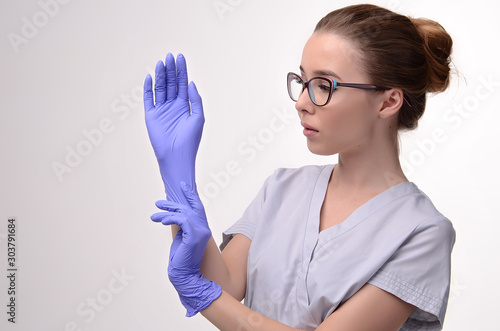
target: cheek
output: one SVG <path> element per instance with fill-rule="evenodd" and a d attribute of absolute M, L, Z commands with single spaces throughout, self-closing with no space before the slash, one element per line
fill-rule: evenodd
<path fill-rule="evenodd" d="M 327 130 L 328 135 L 338 141 L 350 141 L 354 139 L 362 138 L 363 135 L 369 133 L 371 125 L 373 121 L 365 103 L 355 99 L 343 100 L 338 99 L 335 103 L 332 103 L 331 107 L 325 115 L 326 115 L 323 122 Z"/>
<path fill-rule="evenodd" d="M 360 108 L 354 103 L 349 101 L 353 100 L 343 100 L 339 98 L 336 101 L 331 103 L 329 109 L 325 109 L 326 111 L 324 121 L 329 127 L 334 127 L 338 130 L 352 130 L 356 128 L 358 123 L 363 119 L 362 112 Z"/>

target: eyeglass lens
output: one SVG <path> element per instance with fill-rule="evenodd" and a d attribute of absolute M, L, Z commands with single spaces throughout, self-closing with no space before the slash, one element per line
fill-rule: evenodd
<path fill-rule="evenodd" d="M 319 106 L 326 104 L 329 98 L 330 91 L 331 87 L 331 81 L 321 78 L 312 78 L 308 83 L 308 90 L 311 101 L 315 104 Z M 297 101 L 301 94 L 304 88 L 304 83 L 302 79 L 298 76 L 293 74 L 288 76 L 288 91 L 290 96 L 292 100 Z"/>

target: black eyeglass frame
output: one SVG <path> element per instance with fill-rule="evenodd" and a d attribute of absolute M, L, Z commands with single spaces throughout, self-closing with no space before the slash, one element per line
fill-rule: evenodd
<path fill-rule="evenodd" d="M 331 99 L 334 90 L 338 87 L 345 87 L 362 89 L 371 90 L 389 90 L 390 88 L 386 87 L 367 84 L 345 83 L 340 83 L 333 79 L 324 77 L 314 77 L 307 81 L 306 81 L 299 75 L 290 71 L 287 75 L 287 87 L 288 93 L 291 99 L 295 102 L 298 102 L 293 97 L 291 91 L 290 85 L 292 76 L 298 77 L 301 81 L 303 86 L 301 93 L 306 89 L 307 89 L 310 100 L 314 104 L 319 107 L 325 106 Z M 317 104 L 311 94 L 312 93 L 309 87 L 310 82 L 316 79 L 322 79 L 330 82 L 330 89 L 328 98 L 324 104 Z"/>

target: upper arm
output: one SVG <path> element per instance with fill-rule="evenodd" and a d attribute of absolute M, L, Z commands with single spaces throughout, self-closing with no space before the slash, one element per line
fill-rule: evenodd
<path fill-rule="evenodd" d="M 365 284 L 362 288 L 329 316 L 316 330 L 341 330 L 358 331 L 399 330 L 415 308 L 414 306 L 383 290 L 373 285 Z"/>
<path fill-rule="evenodd" d="M 249 248 L 250 250 L 251 240 L 243 234 L 236 234 L 229 242 L 222 252 L 221 254 L 229 274 L 229 282 L 230 286 L 226 291 L 230 293 L 235 298 L 240 301 L 244 298 L 246 289 L 247 265 Z"/>

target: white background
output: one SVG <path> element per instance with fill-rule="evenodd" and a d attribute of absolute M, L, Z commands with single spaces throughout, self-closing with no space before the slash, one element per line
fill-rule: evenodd
<path fill-rule="evenodd" d="M 214 330 L 201 315 L 188 319 L 166 274 L 170 233 L 168 228 L 148 220 L 156 210 L 153 202 L 164 197 L 162 184 L 144 123 L 141 91 L 144 77 L 168 52 L 185 54 L 191 80 L 195 81 L 203 98 L 206 122 L 197 162 L 197 179 L 215 239 L 220 242 L 220 233 L 237 220 L 269 174 L 277 167 L 295 167 L 307 164 L 335 163 L 335 157 L 317 157 L 308 151 L 292 104 L 286 93 L 285 73 L 298 70 L 303 45 L 319 19 L 330 11 L 358 1 L 246 1 L 242 0 L 152 1 L 91 1 L 73 0 L 46 9 L 36 0 L 0 2 L 0 147 L 0 330 Z M 498 259 L 500 242 L 496 237 L 499 230 L 498 176 L 500 71 L 498 64 L 499 48 L 496 40 L 500 26 L 492 1 L 386 1 L 372 2 L 408 15 L 435 19 L 447 29 L 454 39 L 454 64 L 459 69 L 448 92 L 430 98 L 418 130 L 402 135 L 402 158 L 408 177 L 429 195 L 439 210 L 453 221 L 458 236 L 453 254 L 453 275 L 445 330 L 492 330 L 497 324 L 500 270 Z M 7 322 L 7 218 L 17 218 L 17 313 L 15 326 Z M 108 132 L 90 139 L 84 133 L 95 132 L 104 119 Z M 238 164 L 238 175 L 223 175 L 228 164 Z M 53 165 L 67 165 L 67 157 L 72 165 L 58 177 Z M 213 5 L 217 3 L 227 4 L 231 9 L 220 13 Z M 78 149 L 86 155 L 79 160 L 67 154 Z M 280 131 L 269 125 L 275 117 L 281 121 Z M 262 151 L 248 144 L 256 136 Z M 15 44 L 11 39 L 15 36 L 24 42 Z M 437 131 L 443 137 L 432 140 Z"/>

